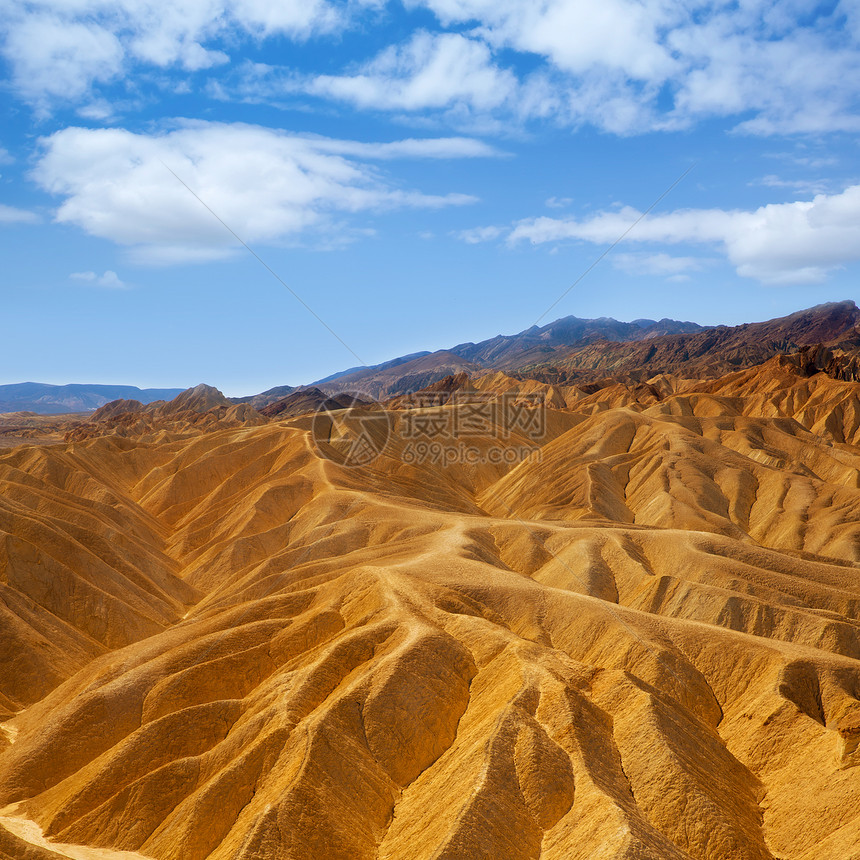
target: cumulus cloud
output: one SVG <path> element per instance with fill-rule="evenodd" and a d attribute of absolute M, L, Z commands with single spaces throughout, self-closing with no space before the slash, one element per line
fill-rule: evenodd
<path fill-rule="evenodd" d="M 485 40 L 491 47 L 543 58 L 550 73 L 549 100 L 543 100 L 543 110 L 574 123 L 586 121 L 620 133 L 685 126 L 705 116 L 735 116 L 750 112 L 756 114 L 741 123 L 742 130 L 759 134 L 857 129 L 860 11 L 844 2 L 837 10 L 790 3 L 685 3 L 662 0 L 547 0 L 539 4 L 523 0 L 411 0 L 411 6 L 429 8 L 444 25 L 470 25 L 473 37 Z"/>
<path fill-rule="evenodd" d="M 857 41 L 822 15 L 804 27 L 793 21 L 775 25 L 763 14 L 754 17 L 752 8 L 734 13 L 724 11 L 701 23 L 682 28 L 671 35 L 671 43 L 688 61 L 688 68 L 679 83 L 675 99 L 675 114 L 689 121 L 708 116 L 731 116 L 752 111 L 755 115 L 739 124 L 739 130 L 757 134 L 795 132 L 856 131 L 860 126 L 856 111 L 858 98 L 857 75 L 860 70 L 860 57 Z M 759 11 L 766 13 L 769 7 L 763 5 Z"/>
<path fill-rule="evenodd" d="M 648 216 L 641 220 L 625 241 L 670 244 L 691 243 L 720 247 L 739 275 L 774 284 L 813 283 L 823 281 L 831 270 L 860 259 L 860 185 L 854 185 L 837 195 L 818 194 L 811 200 L 766 205 L 753 210 L 690 209 Z M 540 217 L 519 222 L 508 234 L 507 242 L 527 241 L 536 244 L 575 239 L 602 244 L 614 243 L 642 214 L 629 206 L 615 211 L 609 211 L 581 220 Z"/>
<path fill-rule="evenodd" d="M 414 0 L 408 5 L 429 9 L 444 28 L 467 27 L 466 32 L 418 32 L 348 74 L 290 79 L 288 88 L 349 102 L 364 108 L 404 111 L 447 110 L 455 116 L 460 112 L 492 114 L 520 120 L 549 119 L 567 125 L 591 124 L 618 134 L 687 127 L 704 117 L 746 116 L 737 128 L 754 134 L 856 130 L 860 72 L 860 29 L 840 27 L 839 14 L 768 3 L 730 4 L 682 3 L 663 0 L 548 0 L 539 4 L 523 0 Z"/>
<path fill-rule="evenodd" d="M 444 24 L 478 22 L 478 32 L 492 44 L 546 57 L 558 68 L 574 73 L 581 73 L 597 66 L 622 70 L 630 77 L 643 78 L 666 77 L 677 65 L 667 47 L 661 43 L 660 30 L 678 23 L 684 17 L 681 4 L 632 0 L 603 0 L 599 4 L 586 0 L 547 0 L 541 3 L 517 0 L 418 0 L 411 5 L 422 5 L 432 10 Z"/>
<path fill-rule="evenodd" d="M 83 96 L 94 81 L 107 81 L 117 76 L 122 68 L 123 50 L 117 36 L 96 23 L 71 21 L 47 12 L 26 16 L 13 24 L 7 23 L 8 31 L 4 46 L 4 53 L 13 70 L 13 81 L 18 92 L 26 98 L 39 102 L 52 98 L 71 100 Z"/>
<path fill-rule="evenodd" d="M 92 271 L 88 271 L 73 273 L 69 276 L 71 279 L 88 283 L 94 286 L 102 287 L 110 289 L 127 289 L 127 285 L 120 279 L 114 270 L 106 270 L 101 276 Z"/>
<path fill-rule="evenodd" d="M 234 253 L 238 244 L 200 200 L 247 242 L 299 241 L 307 235 L 323 236 L 330 245 L 335 233 L 340 240 L 354 228 L 342 220 L 354 214 L 404 207 L 436 208 L 472 203 L 476 198 L 456 193 L 433 195 L 394 186 L 375 168 L 356 156 L 390 158 L 396 155 L 416 157 L 425 151 L 419 141 L 377 145 L 295 136 L 255 125 L 189 122 L 159 134 L 140 134 L 121 129 L 67 128 L 41 140 L 42 153 L 32 175 L 43 189 L 64 198 L 55 215 L 58 222 L 73 224 L 91 234 L 131 248 L 136 259 L 152 262 L 217 259 Z M 463 144 L 447 143 L 443 147 L 476 154 Z M 432 144 L 425 153 L 437 155 Z"/>

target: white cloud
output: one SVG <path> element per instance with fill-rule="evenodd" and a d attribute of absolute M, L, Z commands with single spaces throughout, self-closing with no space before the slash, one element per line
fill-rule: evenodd
<path fill-rule="evenodd" d="M 239 124 L 188 122 L 168 132 L 148 135 L 117 129 L 67 128 L 41 140 L 42 154 L 32 175 L 45 190 L 64 198 L 55 215 L 59 222 L 77 225 L 90 234 L 130 247 L 136 259 L 152 262 L 215 259 L 233 254 L 239 246 L 226 229 L 182 183 L 186 184 L 245 241 L 268 243 L 324 236 L 329 246 L 355 229 L 342 221 L 351 214 L 405 207 L 435 208 L 472 203 L 476 198 L 461 194 L 432 195 L 393 186 L 376 169 L 336 151 L 355 152 L 389 158 L 397 154 L 415 156 L 423 151 L 419 141 L 376 145 L 296 136 L 265 128 Z M 451 152 L 458 148 L 475 154 L 461 144 L 448 144 Z M 426 152 L 436 155 L 433 145 Z"/>
<path fill-rule="evenodd" d="M 34 223 L 40 220 L 35 213 L 15 207 L 9 206 L 4 204 L 0 204 L 0 223 Z"/>
<path fill-rule="evenodd" d="M 266 0 L 234 0 L 224 5 L 231 15 L 246 28 L 260 36 L 285 33 L 300 37 L 307 37 L 314 33 L 332 32 L 344 25 L 344 7 L 322 0 L 280 0 L 276 3 Z M 375 1 L 356 4 L 372 7 L 378 5 Z"/>
<path fill-rule="evenodd" d="M 422 158 L 439 159 L 489 157 L 499 157 L 507 154 L 477 139 L 461 137 L 417 139 L 413 138 L 385 143 L 371 143 L 314 137 L 307 138 L 316 147 L 318 151 L 375 160 Z"/>
<path fill-rule="evenodd" d="M 831 190 L 833 183 L 826 180 L 794 179 L 785 179 L 773 174 L 767 174 L 755 183 L 749 183 L 753 185 L 757 184 L 772 188 L 787 188 L 797 193 L 807 195 L 823 194 Z"/>
<path fill-rule="evenodd" d="M 96 99 L 91 102 L 78 108 L 77 113 L 80 117 L 101 122 L 107 122 L 113 119 L 115 114 L 114 106 L 104 99 Z"/>
<path fill-rule="evenodd" d="M 46 12 L 27 16 L 8 27 L 4 48 L 4 53 L 13 70 L 13 80 L 18 93 L 24 97 L 40 104 L 51 98 L 70 100 L 84 97 L 93 81 L 106 81 L 119 75 L 122 68 L 123 49 L 116 36 L 96 23 L 71 21 L 58 15 Z"/>
<path fill-rule="evenodd" d="M 412 0 L 408 5 L 432 10 L 443 27 L 471 27 L 466 33 L 415 32 L 402 44 L 385 48 L 377 57 L 348 74 L 282 79 L 281 86 L 353 103 L 358 107 L 402 111 L 449 110 L 459 120 L 458 112 L 503 114 L 515 120 L 546 119 L 569 125 L 588 123 L 618 134 L 685 127 L 705 117 L 746 117 L 738 128 L 756 134 L 859 129 L 860 29 L 841 28 L 838 16 L 803 6 L 754 2 L 739 4 L 680 3 L 675 0 L 549 0 Z M 533 68 L 528 73 L 499 65 L 502 50 Z"/>
<path fill-rule="evenodd" d="M 485 226 L 460 231 L 454 234 L 456 237 L 469 244 L 477 244 L 492 241 L 504 233 L 504 229 L 496 226 Z"/>
<path fill-rule="evenodd" d="M 331 33 L 343 26 L 345 6 L 324 0 L 279 0 L 278 4 L 262 0 L 175 0 L 168 4 L 154 0 L 32 0 L 24 5 L 4 0 L 0 4 L 2 14 L 3 52 L 12 69 L 13 84 L 20 95 L 44 108 L 54 100 L 73 100 L 85 97 L 93 83 L 109 81 L 127 72 L 130 64 L 137 61 L 161 68 L 175 66 L 191 72 L 228 62 L 229 56 L 218 48 L 206 47 L 206 43 L 226 37 L 234 46 L 242 35 L 258 38 L 283 35 L 302 40 L 318 33 Z"/>
<path fill-rule="evenodd" d="M 859 46 L 836 26 L 828 30 L 823 15 L 809 26 L 800 26 L 795 19 L 781 29 L 768 22 L 766 4 L 754 5 L 736 12 L 722 10 L 703 22 L 678 29 L 670 38 L 671 44 L 688 62 L 675 99 L 676 113 L 689 122 L 703 116 L 730 116 L 753 111 L 756 115 L 740 124 L 739 130 L 757 134 L 857 130 L 860 125 L 856 112 L 858 97 L 857 78 L 860 68 Z"/>
<path fill-rule="evenodd" d="M 388 48 L 352 75 L 337 76 L 323 75 L 308 80 L 302 87 L 310 93 L 350 102 L 360 107 L 402 110 L 440 109 L 456 104 L 465 105 L 476 111 L 491 111 L 500 106 L 516 92 L 517 82 L 514 73 L 495 67 L 489 47 L 485 43 L 453 33 L 433 34 L 420 30 L 405 44 Z"/>
<path fill-rule="evenodd" d="M 665 78 L 674 70 L 676 63 L 667 47 L 660 42 L 659 30 L 677 23 L 681 16 L 677 5 L 663 2 L 642 3 L 635 0 L 603 0 L 599 5 L 587 0 L 551 0 L 538 4 L 526 1 L 472 2 L 458 3 L 460 20 L 475 16 L 481 24 L 481 31 L 492 44 L 546 57 L 558 68 L 574 74 L 581 74 L 596 67 L 623 71 L 629 77 L 639 79 Z M 429 0 L 428 5 L 446 16 L 453 5 L 445 0 Z"/>
<path fill-rule="evenodd" d="M 795 2 L 708 3 L 703 0 L 471 0 L 407 0 L 407 7 L 429 10 L 424 26 L 349 68 L 321 75 L 306 69 L 257 67 L 256 77 L 247 71 L 238 86 L 228 60 L 245 45 L 279 37 L 301 40 L 316 36 L 337 39 L 348 26 L 361 26 L 372 33 L 367 44 L 377 45 L 391 19 L 379 14 L 386 0 L 175 0 L 169 4 L 151 0 L 0 0 L 2 46 L 17 93 L 47 111 L 57 100 L 98 104 L 94 89 L 145 69 L 213 70 L 209 93 L 270 101 L 302 93 L 345 102 L 362 109 L 440 113 L 460 127 L 504 127 L 505 123 L 542 120 L 573 126 L 588 123 L 617 134 L 687 127 L 707 117 L 737 117 L 740 131 L 759 134 L 860 130 L 860 7 L 844 0 L 834 9 Z"/>
<path fill-rule="evenodd" d="M 232 82 L 210 81 L 209 89 L 214 98 L 281 104 L 286 97 L 305 94 L 348 103 L 360 109 L 439 115 L 451 126 L 463 129 L 490 131 L 509 131 L 511 124 L 533 119 L 546 119 L 572 126 L 587 121 L 606 129 L 623 133 L 648 127 L 652 117 L 643 86 L 629 82 L 618 72 L 601 72 L 578 81 L 552 68 L 541 68 L 522 77 L 497 63 L 493 46 L 472 34 L 418 32 L 402 44 L 388 47 L 371 60 L 341 75 L 303 75 L 286 68 L 246 63 Z"/>
<path fill-rule="evenodd" d="M 682 210 L 643 218 L 625 241 L 669 244 L 692 243 L 719 246 L 740 275 L 775 284 L 815 283 L 824 280 L 829 272 L 847 263 L 860 260 L 860 184 L 834 195 L 817 195 L 811 200 L 767 205 L 751 211 L 735 210 Z M 508 234 L 507 242 L 529 241 L 534 244 L 576 239 L 602 244 L 614 243 L 642 215 L 636 209 L 625 207 L 615 211 L 604 212 L 583 220 L 540 217 L 519 222 Z"/>
<path fill-rule="evenodd" d="M 556 208 L 558 209 L 568 207 L 572 202 L 572 198 L 561 198 L 553 196 L 549 198 L 545 201 L 545 205 L 550 208 Z"/>
<path fill-rule="evenodd" d="M 670 277 L 685 275 L 692 271 L 701 271 L 708 262 L 699 257 L 683 256 L 674 256 L 664 253 L 650 254 L 630 253 L 614 254 L 612 261 L 614 266 L 628 274 L 635 275 L 652 275 Z"/>
<path fill-rule="evenodd" d="M 86 282 L 95 286 L 113 289 L 123 289 L 127 288 L 127 284 L 120 280 L 115 271 L 111 270 L 106 270 L 101 276 L 92 271 L 79 272 L 70 274 L 70 279 Z"/>
<path fill-rule="evenodd" d="M 820 169 L 824 167 L 829 167 L 834 166 L 839 163 L 839 159 L 834 156 L 800 156 L 792 155 L 788 158 L 796 164 L 813 169 Z"/>

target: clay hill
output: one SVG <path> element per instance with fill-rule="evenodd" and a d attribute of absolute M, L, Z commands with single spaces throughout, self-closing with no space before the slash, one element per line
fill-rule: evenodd
<path fill-rule="evenodd" d="M 652 377 L 553 381 L 511 372 L 457 369 L 419 391 L 397 393 L 383 407 L 351 402 L 322 423 L 312 418 L 325 392 L 286 393 L 282 410 L 233 403 L 202 385 L 164 404 L 116 403 L 68 428 L 66 440 L 40 445 L 25 437 L 0 452 L 0 854 L 13 860 L 485 860 L 858 860 L 860 842 L 860 383 L 851 375 L 851 309 L 821 312 L 835 327 L 786 333 L 786 349 L 712 378 L 664 369 Z M 713 331 L 649 338 L 713 336 Z"/>

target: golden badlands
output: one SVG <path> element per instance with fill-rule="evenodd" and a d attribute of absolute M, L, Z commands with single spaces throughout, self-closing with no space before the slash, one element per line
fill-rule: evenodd
<path fill-rule="evenodd" d="M 805 370 L 791 357 L 778 356 L 754 368 L 705 381 L 664 374 L 649 380 L 578 389 L 492 373 L 431 385 L 430 400 L 403 398 L 365 410 L 382 454 L 357 467 L 342 462 L 348 441 L 337 421 L 315 442 L 311 413 L 266 415 L 201 386 L 168 403 L 129 412 L 114 408 L 58 431 L 56 418 L 40 440 L 31 416 L 20 439 L 5 433 L 0 465 L 0 855 L 15 860 L 149 858 L 160 860 L 537 860 L 853 860 L 860 849 L 860 384 Z M 546 403 L 539 454 L 515 464 L 492 461 L 491 452 L 534 442 L 502 422 L 469 439 L 473 462 L 438 462 L 409 455 L 407 426 L 418 415 L 445 420 L 465 403 Z"/>

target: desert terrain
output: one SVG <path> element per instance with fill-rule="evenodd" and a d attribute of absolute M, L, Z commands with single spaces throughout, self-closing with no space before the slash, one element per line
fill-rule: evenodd
<path fill-rule="evenodd" d="M 19 420 L 0 452 L 0 853 L 14 860 L 145 858 L 156 860 L 796 860 L 860 859 L 860 387 L 849 347 L 860 332 L 856 306 L 832 333 L 833 308 L 768 346 L 756 330 L 745 344 L 734 331 L 671 333 L 617 346 L 619 372 L 613 379 L 605 340 L 562 355 L 552 371 L 456 366 L 422 390 L 351 406 L 314 387 L 257 409 L 201 384 L 169 402 L 109 404 L 90 416 Z M 643 347 L 672 361 L 638 376 L 627 371 Z M 399 391 L 376 373 L 372 394 Z"/>

